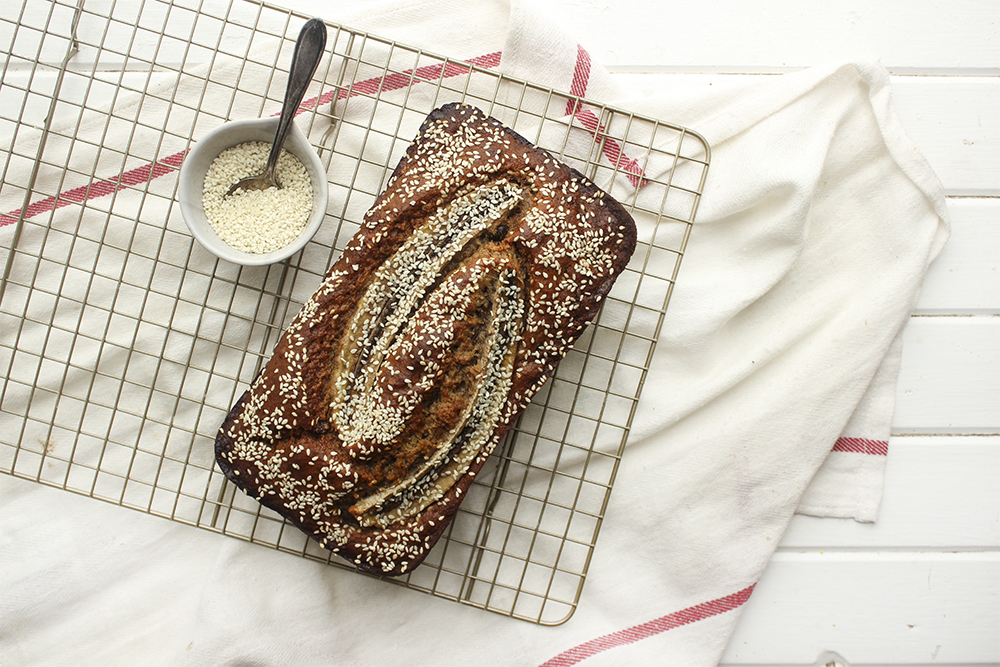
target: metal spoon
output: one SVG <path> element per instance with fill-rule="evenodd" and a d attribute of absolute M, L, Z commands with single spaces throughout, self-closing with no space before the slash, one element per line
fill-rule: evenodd
<path fill-rule="evenodd" d="M 306 22 L 301 29 L 294 48 L 284 100 L 272 147 L 264 171 L 259 174 L 241 179 L 228 190 L 225 196 L 228 197 L 238 190 L 262 190 L 272 187 L 282 188 L 276 176 L 276 166 L 284 143 L 298 108 L 317 68 L 325 49 L 326 41 L 326 26 L 322 19 L 314 18 Z"/>

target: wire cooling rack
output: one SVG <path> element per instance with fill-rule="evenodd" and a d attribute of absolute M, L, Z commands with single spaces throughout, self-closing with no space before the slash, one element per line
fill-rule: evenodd
<path fill-rule="evenodd" d="M 213 438 L 226 412 L 266 360 L 277 338 L 349 239 L 427 112 L 446 102 L 463 101 L 478 106 L 581 171 L 618 198 L 635 217 L 641 233 L 638 250 L 599 314 L 483 471 L 446 534 L 422 566 L 393 583 L 528 621 L 557 625 L 572 616 L 580 595 L 633 417 L 707 173 L 710 149 L 690 131 L 501 75 L 498 52 L 455 61 L 341 26 L 328 25 L 327 53 L 297 120 L 328 165 L 331 198 L 323 229 L 304 251 L 277 266 L 243 268 L 216 260 L 193 241 L 183 225 L 175 199 L 178 167 L 194 141 L 225 120 L 274 114 L 280 107 L 288 61 L 304 15 L 252 1 L 56 2 L 0 9 L 0 41 L 5 55 L 0 93 L 2 283 L 0 287 L 0 470 L 12 475 L 341 567 L 349 567 L 229 484 L 213 463 Z"/>

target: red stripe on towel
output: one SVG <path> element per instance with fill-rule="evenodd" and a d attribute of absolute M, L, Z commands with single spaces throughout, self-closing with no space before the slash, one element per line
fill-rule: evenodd
<path fill-rule="evenodd" d="M 578 45 L 577 58 L 570 90 L 570 94 L 581 97 L 585 95 L 590 76 L 591 64 L 591 60 L 589 54 L 582 46 Z M 572 105 L 572 101 L 568 104 Z"/>
<path fill-rule="evenodd" d="M 679 627 L 733 610 L 744 604 L 749 598 L 756 585 L 752 585 L 736 593 L 688 608 L 630 628 L 605 635 L 576 646 L 546 661 L 541 667 L 567 667 L 578 663 L 592 656 L 607 650 L 632 643 L 664 632 Z"/>
<path fill-rule="evenodd" d="M 602 151 L 607 159 L 616 167 L 626 172 L 627 177 L 634 187 L 638 188 L 647 184 L 648 180 L 644 178 L 643 171 L 637 160 L 630 158 L 626 155 L 617 141 L 606 134 L 605 128 L 594 113 L 587 109 L 584 109 L 577 114 L 577 118 L 591 133 L 594 137 L 595 142 L 602 143 Z"/>
<path fill-rule="evenodd" d="M 110 194 L 127 186 L 133 186 L 152 180 L 178 169 L 187 151 L 182 151 L 154 162 L 145 164 L 112 177 L 96 180 L 87 185 L 65 191 L 56 196 L 44 198 L 31 203 L 24 209 L 18 209 L 0 215 L 0 227 L 16 223 L 22 216 L 26 219 L 70 204 L 81 203 Z M 362 81 L 354 84 L 348 89 L 336 89 L 303 102 L 297 113 L 331 101 L 336 94 L 338 99 L 363 93 L 372 94 L 399 89 L 423 81 L 430 81 L 464 74 L 470 71 L 470 67 L 460 63 L 448 62 L 418 68 Z M 487 68 L 499 66 L 502 52 L 494 52 L 464 61 L 469 65 Z"/>
<path fill-rule="evenodd" d="M 841 437 L 836 442 L 831 451 L 858 453 L 873 455 L 887 456 L 888 450 L 888 441 L 859 438 Z"/>
<path fill-rule="evenodd" d="M 626 155 L 617 141 L 607 135 L 605 128 L 600 122 L 596 114 L 585 108 L 580 101 L 571 99 L 567 101 L 566 116 L 574 116 L 593 135 L 595 143 L 601 144 L 602 152 L 614 167 L 623 170 L 634 187 L 639 188 L 648 183 L 638 162 Z M 588 52 L 578 45 L 577 58 L 569 93 L 581 98 L 586 94 L 591 68 L 591 60 Z"/>
<path fill-rule="evenodd" d="M 500 64 L 502 52 L 495 52 L 465 60 L 466 64 L 451 62 L 434 64 L 357 82 L 345 89 L 334 89 L 303 102 L 297 113 L 328 103 L 335 97 L 342 99 L 363 94 L 375 94 L 401 89 L 420 82 L 428 82 L 469 73 L 471 66 L 493 68 Z M 182 151 L 151 163 L 65 191 L 56 196 L 36 200 L 23 209 L 23 218 L 29 218 L 75 203 L 81 203 L 113 193 L 126 187 L 142 184 L 178 169 L 187 152 Z M 596 115 L 572 99 L 567 106 L 567 116 L 576 113 L 576 117 L 602 147 L 602 152 L 616 168 L 622 169 L 636 188 L 646 184 L 639 162 L 625 155 L 619 143 L 606 135 L 606 131 Z M 590 56 L 582 47 L 578 47 L 577 60 L 570 93 L 581 97 L 585 94 L 590 75 L 591 63 Z M 22 208 L 0 215 L 0 227 L 15 223 L 22 217 Z"/>
<path fill-rule="evenodd" d="M 165 157 L 158 161 L 140 166 L 109 178 L 95 181 L 87 185 L 64 191 L 57 196 L 44 198 L 31 203 L 25 210 L 23 218 L 27 218 L 74 203 L 82 203 L 91 199 L 102 197 L 129 186 L 135 186 L 162 176 L 178 169 L 187 151 L 185 150 Z M 18 209 L 5 214 L 0 215 L 0 227 L 17 222 L 23 209 Z"/>
<path fill-rule="evenodd" d="M 466 60 L 467 65 L 455 62 L 439 63 L 368 79 L 353 83 L 347 88 L 333 89 L 303 104 L 303 108 L 312 108 L 312 106 L 328 103 L 336 96 L 338 100 L 365 94 L 370 95 L 402 89 L 417 83 L 434 81 L 439 79 L 452 77 L 468 73 L 471 69 L 468 65 L 492 69 L 500 64 L 502 52 L 495 52 Z"/>

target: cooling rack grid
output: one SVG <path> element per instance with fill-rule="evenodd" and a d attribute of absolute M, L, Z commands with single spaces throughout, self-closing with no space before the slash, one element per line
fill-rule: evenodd
<path fill-rule="evenodd" d="M 295 37 L 306 16 L 254 1 L 57 1 L 0 9 L 0 43 L 4 59 L 0 92 L 0 250 L 4 267 L 0 293 L 0 470 L 8 474 L 337 566 L 350 568 L 229 484 L 214 464 L 212 441 L 224 415 L 265 361 L 281 332 L 350 238 L 426 114 L 441 104 L 459 100 L 478 106 L 610 190 L 637 219 L 640 246 L 604 307 L 480 475 L 447 533 L 420 568 L 392 583 L 528 621 L 554 625 L 569 619 L 577 605 L 708 170 L 709 146 L 691 131 L 503 75 L 498 52 L 456 61 L 343 26 L 328 24 L 327 52 L 296 121 L 320 152 L 329 173 L 330 203 L 323 229 L 303 252 L 278 265 L 243 268 L 216 260 L 189 237 L 175 200 L 178 168 L 193 142 L 223 121 L 277 113 Z"/>

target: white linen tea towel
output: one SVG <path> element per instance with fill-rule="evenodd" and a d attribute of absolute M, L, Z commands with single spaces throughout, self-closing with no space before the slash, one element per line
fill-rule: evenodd
<path fill-rule="evenodd" d="M 842 64 L 774 77 L 740 88 L 629 100 L 581 46 L 527 2 L 464 3 L 429 0 L 366 5 L 355 15 L 322 17 L 459 59 L 473 60 L 520 78 L 694 129 L 713 147 L 708 182 L 646 383 L 578 609 L 569 621 L 554 628 L 528 624 L 203 531 L 5 476 L 0 480 L 1 610 L 5 665 L 511 665 L 715 665 L 794 511 L 872 521 L 877 515 L 901 347 L 900 335 L 927 269 L 947 238 L 948 230 L 942 187 L 894 118 L 886 73 L 876 64 Z M 610 185 L 612 195 L 629 198 L 642 179 L 620 178 Z M 183 100 L 185 88 L 165 80 L 166 99 Z M 9 249 L 13 223 L 0 227 L 0 241 Z M 0 197 L 4 213 L 21 205 Z M 158 177 L 169 194 L 173 174 Z"/>

